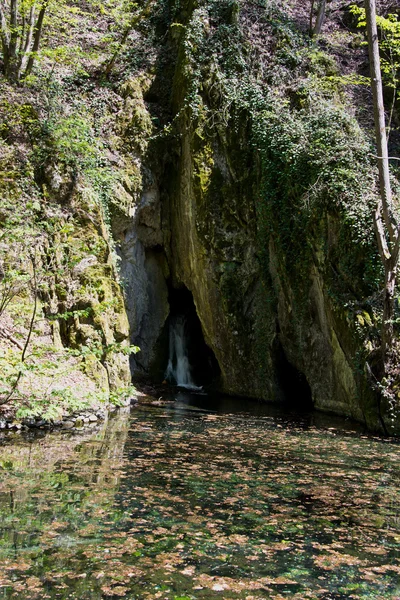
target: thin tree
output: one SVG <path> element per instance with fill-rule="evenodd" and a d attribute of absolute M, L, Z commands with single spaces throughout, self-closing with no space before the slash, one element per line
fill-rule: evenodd
<path fill-rule="evenodd" d="M 28 76 L 31 72 L 39 49 L 43 31 L 44 19 L 50 0 L 0 0 L 0 34 L 3 59 L 3 68 L 5 76 L 11 81 L 18 82 L 22 78 Z"/>
<path fill-rule="evenodd" d="M 149 15 L 153 4 L 153 0 L 146 0 L 146 1 L 142 9 L 137 13 L 133 15 L 129 22 L 126 26 L 123 32 L 115 50 L 112 56 L 106 64 L 104 73 L 107 79 L 108 78 L 119 56 L 127 41 L 129 36 L 135 28 L 138 23 Z"/>
<path fill-rule="evenodd" d="M 374 213 L 374 221 L 379 252 L 384 269 L 384 287 L 383 314 L 381 340 L 381 346 L 383 365 L 385 365 L 388 352 L 393 344 L 393 324 L 396 280 L 399 257 L 400 237 L 399 223 L 393 209 L 393 202 L 390 178 L 388 149 L 380 62 L 375 0 L 365 0 L 365 4 L 371 79 L 371 87 L 372 91 L 379 176 L 380 197 Z"/>
<path fill-rule="evenodd" d="M 310 37 L 316 36 L 320 34 L 326 17 L 326 12 L 327 0 L 320 0 L 317 13 L 316 19 L 314 25 L 314 14 L 315 0 L 311 0 L 311 4 L 309 26 L 309 33 Z"/>
<path fill-rule="evenodd" d="M 38 290 L 37 267 L 37 261 L 36 250 L 35 248 L 30 258 L 33 273 L 32 282 L 33 304 L 33 308 L 28 328 L 27 337 L 26 335 L 25 341 L 22 347 L 22 352 L 20 360 L 20 368 L 14 381 L 9 391 L 4 398 L 0 398 L 0 406 L 7 404 L 11 399 L 18 388 L 18 385 L 23 375 L 23 366 L 27 357 L 27 353 L 33 332 L 38 308 Z"/>

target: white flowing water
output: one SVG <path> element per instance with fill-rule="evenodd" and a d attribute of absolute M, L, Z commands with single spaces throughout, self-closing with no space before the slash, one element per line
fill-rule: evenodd
<path fill-rule="evenodd" d="M 174 382 L 179 386 L 191 389 L 198 389 L 192 378 L 191 370 L 188 353 L 187 340 L 185 329 L 186 329 L 186 318 L 181 315 L 171 319 L 169 329 L 169 359 L 167 368 L 165 374 L 166 379 Z"/>

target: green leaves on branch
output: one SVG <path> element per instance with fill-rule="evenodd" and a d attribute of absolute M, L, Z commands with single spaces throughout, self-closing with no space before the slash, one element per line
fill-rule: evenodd
<path fill-rule="evenodd" d="M 397 14 L 388 14 L 388 17 L 376 16 L 376 20 L 380 35 L 379 45 L 380 49 L 381 68 L 384 84 L 389 87 L 395 90 L 399 99 L 400 55 L 400 21 Z M 356 16 L 358 20 L 358 27 L 366 29 L 366 16 L 365 9 L 354 5 L 351 8 L 352 14 Z"/>
<path fill-rule="evenodd" d="M 137 346 L 133 345 L 126 345 L 118 342 L 106 345 L 94 341 L 90 346 L 84 345 L 79 347 L 79 349 L 69 349 L 68 351 L 71 356 L 84 358 L 88 356 L 93 356 L 99 359 L 103 359 L 115 354 L 121 354 L 128 356 L 138 353 L 141 349 Z"/>

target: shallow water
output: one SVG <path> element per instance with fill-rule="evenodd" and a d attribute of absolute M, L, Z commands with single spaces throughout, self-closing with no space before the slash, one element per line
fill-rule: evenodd
<path fill-rule="evenodd" d="M 0 598 L 98 599 L 103 598 L 160 599 L 295 599 L 400 598 L 400 448 L 397 442 L 368 436 L 352 423 L 311 414 L 297 415 L 250 402 L 245 412 L 238 411 L 238 404 L 226 398 L 217 406 L 214 399 L 178 392 L 176 404 L 139 406 L 130 412 L 122 411 L 96 434 L 53 433 L 41 438 L 9 437 L 0 448 Z"/>

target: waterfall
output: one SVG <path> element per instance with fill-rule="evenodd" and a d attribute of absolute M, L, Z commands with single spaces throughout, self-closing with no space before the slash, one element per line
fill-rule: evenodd
<path fill-rule="evenodd" d="M 194 389 L 198 389 L 192 378 L 188 352 L 186 330 L 186 318 L 181 315 L 171 318 L 169 329 L 169 359 L 167 368 L 165 374 L 165 379 L 176 382 L 176 385 Z"/>

